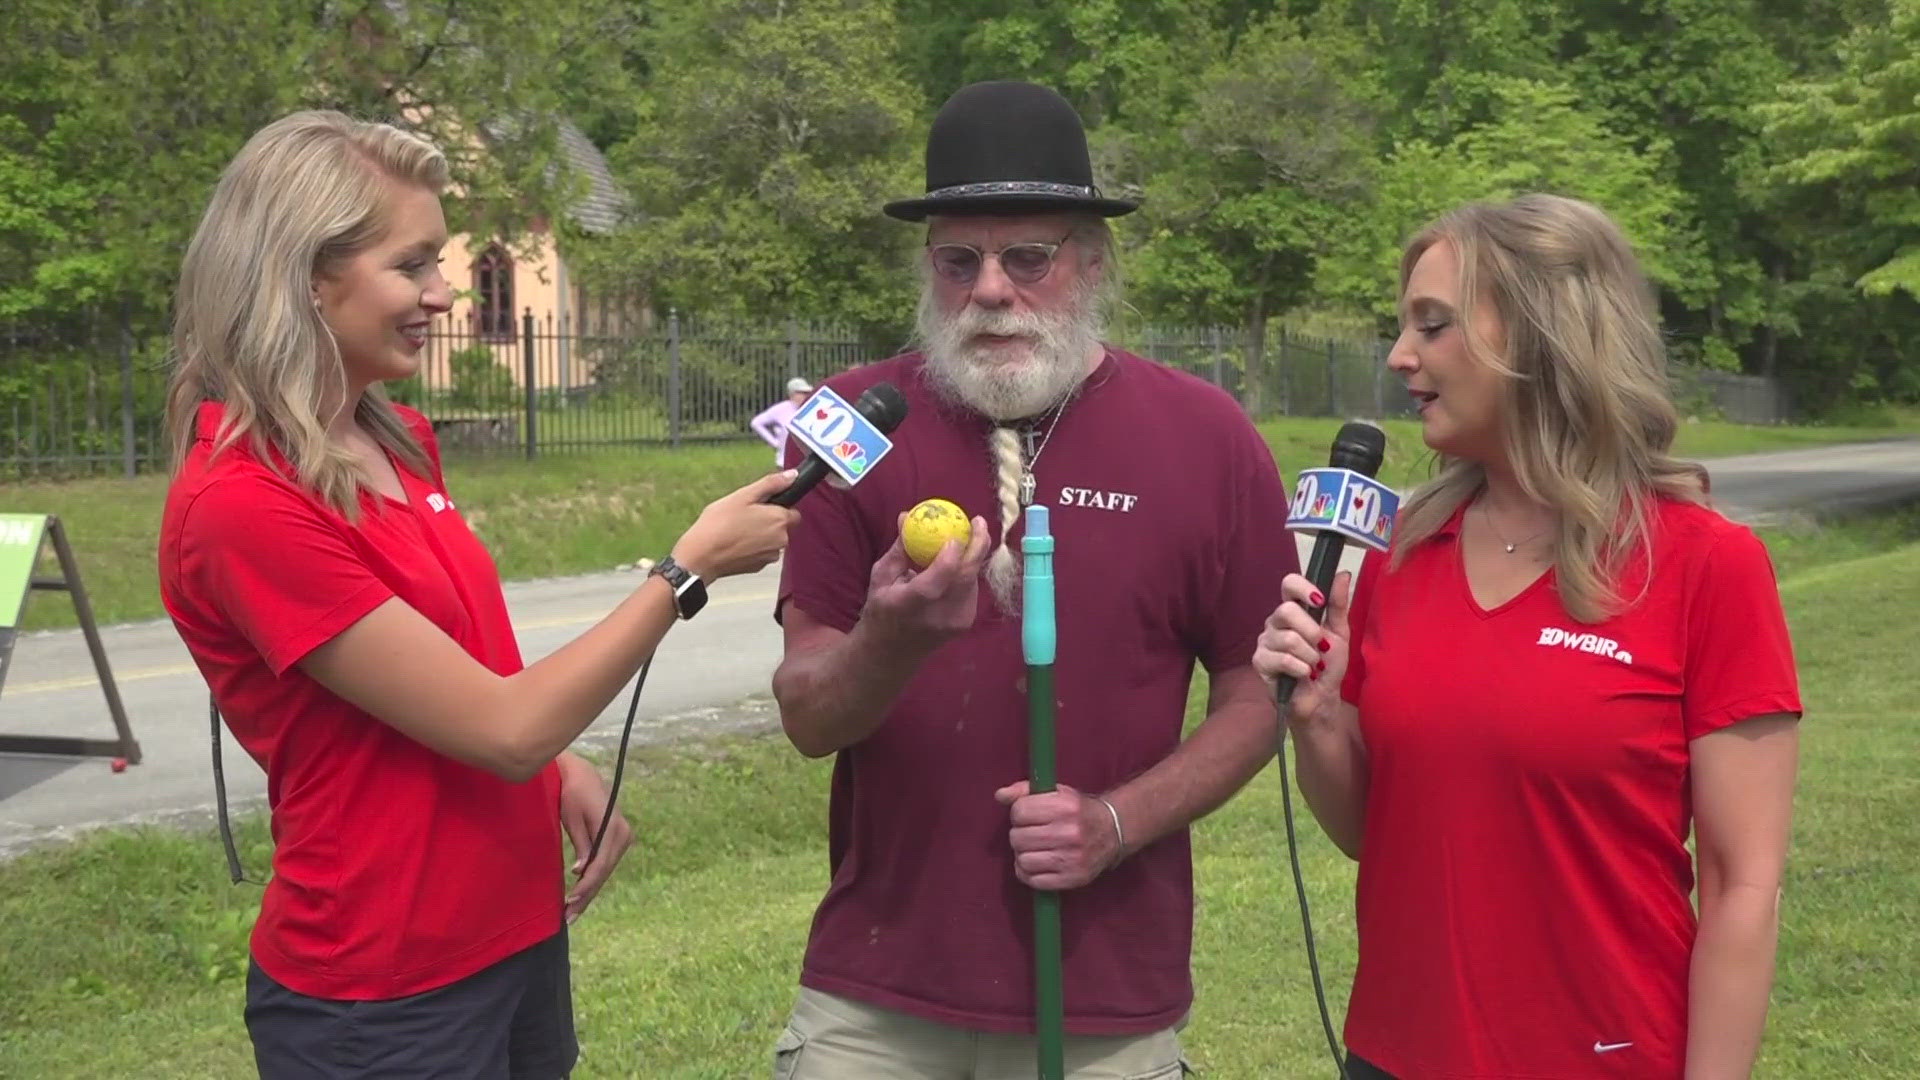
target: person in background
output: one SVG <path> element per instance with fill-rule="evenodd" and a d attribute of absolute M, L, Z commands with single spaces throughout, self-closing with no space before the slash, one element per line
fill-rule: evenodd
<path fill-rule="evenodd" d="M 1366 556 L 1356 589 L 1340 574 L 1322 627 L 1303 610 L 1324 600 L 1304 577 L 1292 575 L 1252 658 L 1262 676 L 1298 678 L 1286 710 L 1301 792 L 1329 837 L 1357 863 L 1358 962 L 1344 1031 L 1354 1080 L 1499 1077 L 1731 1080 L 1749 1076 L 1761 1039 L 1774 969 L 1779 891 L 1788 842 L 1801 705 L 1792 646 L 1767 551 L 1755 534 L 1706 505 L 1702 470 L 1669 454 L 1677 428 L 1654 298 L 1629 244 L 1608 216 L 1584 201 L 1537 194 L 1457 208 L 1415 236 L 1400 261 L 1401 333 L 1387 360 L 1417 402 L 1423 437 L 1444 468 L 1403 503 L 1390 552 Z"/>
<path fill-rule="evenodd" d="M 784 460 L 786 437 L 792 417 L 813 392 L 813 386 L 805 379 L 797 376 L 788 380 L 786 387 L 786 397 L 772 404 L 751 419 L 750 428 L 774 448 L 776 466 Z"/>

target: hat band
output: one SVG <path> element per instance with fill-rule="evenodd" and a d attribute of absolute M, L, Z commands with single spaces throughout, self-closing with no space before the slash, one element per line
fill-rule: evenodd
<path fill-rule="evenodd" d="M 928 191 L 924 197 L 928 201 L 946 200 L 986 195 L 1016 194 L 1021 195 L 1055 195 L 1086 199 L 1098 197 L 1094 187 L 1039 181 L 997 181 L 961 184 Z"/>

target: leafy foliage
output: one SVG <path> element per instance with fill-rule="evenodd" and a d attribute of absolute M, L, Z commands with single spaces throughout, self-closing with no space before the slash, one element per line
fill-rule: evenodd
<path fill-rule="evenodd" d="M 1100 186 L 1146 200 L 1119 228 L 1134 318 L 1164 323 L 1236 322 L 1258 341 L 1269 318 L 1391 325 L 1396 254 L 1410 231 L 1462 200 L 1549 189 L 1594 200 L 1623 223 L 1661 289 L 1666 326 L 1678 360 L 1783 377 L 1812 406 L 1920 397 L 1920 0 L 1091 0 L 1073 5 L 925 0 L 568 0 L 395 4 L 385 0 L 156 0 L 130 5 L 18 0 L 0 8 L 0 127 L 0 318 L 76 319 L 117 306 L 151 327 L 163 321 L 179 250 L 220 167 L 257 126 L 295 107 L 321 105 L 417 123 L 451 151 L 460 181 L 448 211 L 455 227 L 513 242 L 553 229 L 578 284 L 711 318 L 830 319 L 856 324 L 876 352 L 898 347 L 910 325 L 916 229 L 881 216 L 883 202 L 920 190 L 924 132 L 935 108 L 964 82 L 1028 78 L 1058 88 L 1086 117 Z M 564 120 L 606 149 L 630 211 L 615 235 L 587 235 L 564 212 L 582 188 L 557 139 Z"/>

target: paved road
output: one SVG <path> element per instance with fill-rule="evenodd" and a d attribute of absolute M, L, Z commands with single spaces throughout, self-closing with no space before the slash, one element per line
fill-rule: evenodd
<path fill-rule="evenodd" d="M 106 761 L 0 755 L 0 858 L 40 839 L 120 821 L 203 817 L 213 809 L 206 688 L 169 622 L 158 621 L 106 628 L 103 640 L 144 761 L 115 775 Z M 778 574 L 772 567 L 760 575 L 719 581 L 702 616 L 673 630 L 661 647 L 643 693 L 633 738 L 636 744 L 665 741 L 765 722 L 767 711 L 733 708 L 741 699 L 766 694 L 780 639 L 769 614 Z M 25 734 L 77 734 L 111 738 L 114 731 L 83 640 L 77 630 L 30 635 L 18 641 L 7 684 L 0 694 L 0 731 Z M 528 663 L 548 654 L 601 618 L 641 580 L 636 573 L 608 573 L 508 584 L 506 598 Z M 264 775 L 223 731 L 223 758 L 231 804 L 238 806 L 264 796 Z M 584 742 L 616 742 L 632 694 L 632 684 L 594 724 Z"/>
<path fill-rule="evenodd" d="M 1799 513 L 1819 512 L 1855 512 L 1920 498 L 1920 440 L 1898 439 L 1867 443 L 1839 445 L 1786 452 L 1719 458 L 1708 463 L 1714 500 L 1731 515 L 1756 524 Z"/>
<path fill-rule="evenodd" d="M 204 817 L 212 805 L 205 689 L 169 624 L 158 622 L 108 628 L 106 646 L 146 761 L 115 775 L 104 762 L 0 756 L 0 858 L 29 844 L 85 828 L 130 820 Z M 634 736 L 637 745 L 767 724 L 772 716 L 764 700 L 779 647 L 778 630 L 768 616 L 777 574 L 771 569 L 757 576 L 720 582 L 704 615 L 670 633 L 648 682 Z M 1821 506 L 1856 508 L 1920 496 L 1920 439 L 1719 459 L 1710 465 L 1715 497 L 1734 515 L 1753 521 Z M 81 639 L 75 631 L 33 635 L 19 641 L 8 685 L 0 695 L 0 731 L 110 735 L 112 730 Z M 506 593 L 528 661 L 544 656 L 602 616 L 638 582 L 634 573 L 610 573 L 510 584 Z M 237 805 L 260 799 L 264 778 L 228 737 L 225 742 L 229 789 Z M 600 745 L 618 737 L 630 689 L 590 729 L 585 741 Z"/>

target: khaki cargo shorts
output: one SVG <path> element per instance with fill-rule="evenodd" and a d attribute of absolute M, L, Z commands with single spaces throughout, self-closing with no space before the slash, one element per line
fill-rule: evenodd
<path fill-rule="evenodd" d="M 1037 1073 L 1034 1036 L 985 1033 L 958 1028 L 802 987 L 789 1021 L 774 1045 L 773 1080 L 1033 1080 Z M 1191 1072 L 1179 1042 L 1184 1020 L 1168 1029 L 1138 1036 L 1067 1036 L 1063 1047 L 1068 1080 L 1177 1080 Z"/>

